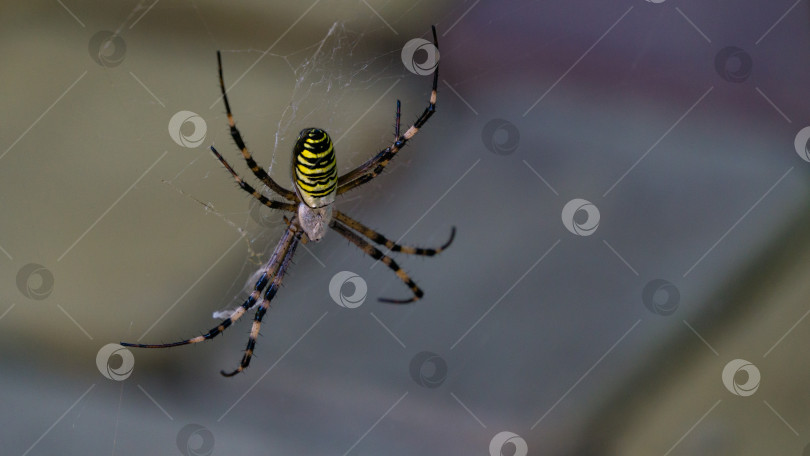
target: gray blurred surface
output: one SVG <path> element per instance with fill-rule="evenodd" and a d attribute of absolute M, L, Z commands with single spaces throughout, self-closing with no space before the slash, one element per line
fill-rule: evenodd
<path fill-rule="evenodd" d="M 0 442 L 3 454 L 266 454 L 487 454 L 502 430 L 518 435 L 500 450 L 511 456 L 524 440 L 530 454 L 802 454 L 808 444 L 807 323 L 808 164 L 794 149 L 794 138 L 810 121 L 808 3 L 804 2 L 595 1 L 547 2 L 368 2 L 249 2 L 227 6 L 214 2 L 32 2 L 0 5 L 0 184 L 2 188 L 0 228 Z M 335 138 L 340 170 L 348 171 L 391 142 L 396 99 L 402 99 L 402 123 L 411 122 L 426 106 L 431 77 L 409 73 L 399 56 L 405 41 L 428 37 L 430 24 L 438 25 L 441 60 L 438 112 L 377 180 L 338 199 L 337 207 L 393 239 L 421 246 L 440 245 L 455 225 L 458 237 L 447 251 L 434 258 L 395 257 L 427 294 L 410 307 L 379 304 L 375 297 L 405 297 L 408 289 L 390 272 L 334 233 L 318 244 L 302 245 L 264 324 L 251 368 L 233 379 L 221 378 L 218 370 L 236 367 L 250 327 L 246 320 L 211 342 L 169 350 L 134 350 L 134 370 L 123 382 L 105 378 L 95 364 L 100 348 L 119 341 L 167 342 L 195 335 L 216 325 L 211 313 L 237 306 L 246 295 L 245 283 L 267 257 L 283 231 L 282 215 L 256 207 L 206 150 L 213 143 L 248 181 L 254 182 L 228 134 L 217 82 L 215 50 L 222 49 L 226 82 L 237 122 L 256 159 L 287 185 L 289 152 L 300 128 L 321 126 Z M 368 283 L 368 298 L 356 309 L 341 308 L 329 296 L 329 281 L 339 271 L 353 271 Z M 746 359 L 761 372 L 761 387 L 751 396 L 733 395 L 722 383 L 723 368 L 734 359 Z M 206 121 L 206 137 L 198 147 L 181 147 L 169 137 L 169 118 L 187 109 Z M 573 199 L 585 199 L 599 209 L 599 225 L 590 236 L 576 236 L 563 225 L 562 208 Z M 99 65 L 93 47 L 102 31 L 116 32 L 127 48 L 118 65 Z M 644 306 L 643 289 L 656 278 L 670 283 Z M 680 297 L 661 309 L 668 289 Z M 582 225 L 586 211 L 577 211 L 573 220 Z"/>

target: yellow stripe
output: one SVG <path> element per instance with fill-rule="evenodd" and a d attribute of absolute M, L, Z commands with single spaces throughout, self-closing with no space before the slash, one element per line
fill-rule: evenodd
<path fill-rule="evenodd" d="M 320 192 L 328 189 L 334 187 L 335 184 L 334 181 L 327 184 L 321 185 L 312 186 L 308 185 L 299 179 L 298 184 L 301 189 L 307 192 Z"/>
<path fill-rule="evenodd" d="M 313 174 L 324 173 L 331 171 L 335 166 L 335 162 L 330 162 L 326 167 L 320 168 L 311 169 L 307 168 L 300 164 L 296 165 L 296 168 L 301 175 L 305 176 L 309 176 Z"/>
<path fill-rule="evenodd" d="M 304 157 L 308 159 L 313 159 L 317 160 L 332 153 L 332 147 L 328 147 L 330 148 L 325 151 L 321 152 L 315 152 L 311 150 L 307 149 L 302 149 L 299 155 Z"/>

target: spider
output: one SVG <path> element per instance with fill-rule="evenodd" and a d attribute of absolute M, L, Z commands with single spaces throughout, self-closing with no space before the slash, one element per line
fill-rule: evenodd
<path fill-rule="evenodd" d="M 289 219 L 285 216 L 287 227 L 269 260 L 260 270 L 253 291 L 244 303 L 218 325 L 202 335 L 173 343 L 158 344 L 120 343 L 125 347 L 164 348 L 197 343 L 214 338 L 257 305 L 246 348 L 239 366 L 231 372 L 221 371 L 222 376 L 230 377 L 246 369 L 250 363 L 263 318 L 281 283 L 299 242 L 320 241 L 329 227 L 376 260 L 380 261 L 393 271 L 411 289 L 412 297 L 404 299 L 377 298 L 382 302 L 404 304 L 414 302 L 423 296 L 423 292 L 393 259 L 374 246 L 369 241 L 385 247 L 391 251 L 424 256 L 432 256 L 446 249 L 455 238 L 454 226 L 448 241 L 439 248 L 418 248 L 397 244 L 333 207 L 336 196 L 360 186 L 374 179 L 428 120 L 435 111 L 437 97 L 438 65 L 435 70 L 428 106 L 407 131 L 400 135 L 400 100 L 397 101 L 395 138 L 392 144 L 358 167 L 338 177 L 335 152 L 331 138 L 323 129 L 307 128 L 301 131 L 293 148 L 291 163 L 292 191 L 277 184 L 253 159 L 235 125 L 224 84 L 221 54 L 217 52 L 220 87 L 227 115 L 231 135 L 250 169 L 257 179 L 286 201 L 267 198 L 244 180 L 212 145 L 211 151 L 244 191 L 268 207 L 293 213 Z M 434 25 L 432 29 L 434 45 L 439 49 Z"/>

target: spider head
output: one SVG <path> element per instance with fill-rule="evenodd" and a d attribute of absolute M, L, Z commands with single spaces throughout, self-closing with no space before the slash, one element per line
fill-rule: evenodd
<path fill-rule="evenodd" d="M 298 207 L 298 221 L 310 240 L 317 242 L 321 240 L 326 233 L 327 228 L 332 217 L 332 205 L 328 205 L 316 208 L 312 208 L 302 202 Z"/>
<path fill-rule="evenodd" d="M 300 199 L 309 207 L 314 209 L 329 205 L 334 202 L 337 188 L 337 173 L 336 158 L 332 141 L 330 137 L 324 130 L 316 128 L 308 128 L 301 131 L 293 149 L 291 169 L 291 175 L 295 190 Z"/>

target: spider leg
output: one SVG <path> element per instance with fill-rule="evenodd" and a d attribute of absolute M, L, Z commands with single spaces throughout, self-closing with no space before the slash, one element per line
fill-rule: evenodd
<path fill-rule="evenodd" d="M 384 254 L 378 249 L 346 227 L 345 225 L 336 219 L 333 219 L 329 226 L 343 236 L 373 258 L 380 261 L 396 273 L 397 277 L 411 289 L 413 297 L 405 299 L 378 298 L 379 301 L 388 303 L 403 304 L 413 302 L 421 298 L 424 293 L 416 284 L 398 265 L 392 258 Z"/>
<path fill-rule="evenodd" d="M 243 304 L 229 317 L 203 335 L 188 339 L 176 342 L 163 344 L 142 344 L 121 342 L 121 346 L 126 346 L 142 348 L 165 348 L 202 342 L 213 338 L 221 333 L 246 313 L 249 309 L 255 305 L 261 294 L 267 285 L 272 276 L 274 284 L 278 275 L 283 273 L 279 272 L 282 263 L 279 257 L 284 257 L 289 250 L 294 250 L 294 244 L 300 234 L 295 233 L 297 226 L 291 225 L 285 232 L 271 258 L 264 267 L 259 279 L 256 283 L 253 291 Z"/>
<path fill-rule="evenodd" d="M 223 332 L 242 316 L 255 304 L 265 286 L 267 285 L 267 272 L 264 272 L 256 284 L 255 289 L 242 305 L 228 318 L 224 320 L 218 325 L 207 332 L 206 334 L 189 339 L 171 343 L 159 344 L 145 344 L 120 342 L 120 345 L 124 346 L 140 348 L 165 348 L 197 343 L 211 339 Z"/>
<path fill-rule="evenodd" d="M 256 177 L 269 187 L 276 193 L 288 200 L 294 201 L 298 201 L 296 194 L 275 182 L 264 169 L 260 167 L 252 157 L 245 144 L 238 129 L 236 128 L 226 92 L 223 75 L 221 53 L 217 50 L 217 55 L 220 87 L 227 114 L 230 131 L 231 136 L 240 150 L 248 166 Z"/>
<path fill-rule="evenodd" d="M 285 210 L 293 212 L 297 211 L 297 206 L 293 203 L 282 202 L 269 199 L 257 191 L 250 185 L 243 180 L 215 148 L 211 145 L 211 150 L 219 161 L 229 172 L 244 191 L 250 194 L 259 201 L 266 206 L 275 209 Z"/>
<path fill-rule="evenodd" d="M 274 268 L 275 274 L 271 283 L 265 292 L 263 297 L 255 314 L 249 337 L 242 359 L 239 365 L 235 370 L 228 372 L 222 369 L 221 374 L 226 377 L 233 376 L 247 368 L 251 360 L 263 318 L 268 309 L 270 304 L 282 282 L 286 270 L 290 263 L 300 239 L 303 233 L 298 226 L 294 219 L 285 233 L 284 237 L 274 252 L 270 261 L 274 264 Z"/>
<path fill-rule="evenodd" d="M 435 69 L 431 93 L 428 105 L 412 126 L 402 135 L 399 134 L 400 103 L 397 101 L 397 115 L 395 131 L 396 137 L 393 144 L 382 150 L 375 156 L 351 171 L 339 177 L 337 193 L 341 194 L 346 192 L 366 183 L 379 175 L 400 149 L 412 138 L 434 113 L 436 108 L 438 76 L 438 64 Z M 434 45 L 438 50 L 438 44 L 435 26 L 432 26 Z"/>
<path fill-rule="evenodd" d="M 445 250 L 453 241 L 455 234 L 455 227 L 452 228 L 450 238 L 441 246 L 437 248 L 423 248 L 401 245 L 394 242 L 388 239 L 379 233 L 371 229 L 342 212 L 335 210 L 333 216 L 338 220 L 361 234 L 373 242 L 379 245 L 383 245 L 391 251 L 424 256 L 433 256 Z"/>

